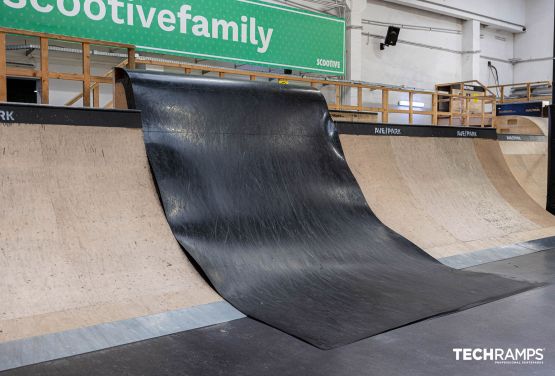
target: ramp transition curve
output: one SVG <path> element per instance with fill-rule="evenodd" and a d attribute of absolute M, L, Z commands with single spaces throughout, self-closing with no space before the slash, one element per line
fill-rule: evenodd
<path fill-rule="evenodd" d="M 532 199 L 515 178 L 497 140 L 475 138 L 419 137 L 341 134 L 341 143 L 350 167 L 357 179 L 372 210 L 387 225 L 424 249 L 435 258 L 440 258 L 470 253 L 476 251 L 503 247 L 527 241 L 555 236 L 555 218 Z M 528 142 L 512 142 L 508 147 L 516 153 L 518 146 L 526 146 Z"/>
<path fill-rule="evenodd" d="M 156 178 L 168 221 L 179 242 L 198 263 L 220 294 L 242 312 L 324 349 L 342 345 L 422 319 L 476 305 L 530 288 L 530 284 L 483 274 L 459 271 L 445 267 L 417 247 L 382 224 L 370 210 L 344 159 L 337 134 L 321 94 L 316 90 L 251 82 L 188 77 L 119 70 L 116 75 L 120 91 L 123 84 L 129 107 L 141 109 L 147 153 Z"/>

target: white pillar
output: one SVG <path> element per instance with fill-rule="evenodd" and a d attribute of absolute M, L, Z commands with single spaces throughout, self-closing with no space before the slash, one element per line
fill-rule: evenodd
<path fill-rule="evenodd" d="M 462 48 L 465 53 L 462 56 L 462 81 L 473 80 L 480 80 L 480 52 L 481 48 L 480 29 L 480 22 L 475 20 L 469 20 L 463 22 Z"/>
<path fill-rule="evenodd" d="M 350 0 L 350 11 L 347 15 L 347 37 L 346 44 L 347 48 L 346 61 L 346 79 L 360 82 L 363 78 L 362 53 L 363 49 L 362 42 L 362 17 L 367 5 L 367 0 Z M 346 104 L 357 105 L 357 90 L 350 89 L 345 102 Z"/>

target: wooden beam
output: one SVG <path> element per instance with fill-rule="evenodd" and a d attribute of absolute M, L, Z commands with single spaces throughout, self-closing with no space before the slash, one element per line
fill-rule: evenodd
<path fill-rule="evenodd" d="M 90 45 L 87 43 L 82 43 L 82 52 L 83 74 L 83 107 L 91 107 L 91 93 L 90 86 L 91 82 L 90 73 Z"/>
<path fill-rule="evenodd" d="M 53 72 L 49 72 L 48 75 L 50 79 L 55 79 L 73 81 L 82 81 L 84 80 L 84 76 L 83 74 L 75 73 L 65 73 Z M 38 73 L 39 75 L 36 77 L 40 77 L 40 73 L 39 71 Z"/>
<path fill-rule="evenodd" d="M 94 84 L 92 89 L 93 95 L 93 107 L 96 108 L 100 108 L 100 85 L 96 84 Z"/>
<path fill-rule="evenodd" d="M 481 99 L 481 127 L 485 127 L 485 100 L 483 99 Z"/>
<path fill-rule="evenodd" d="M 0 32 L 0 102 L 7 102 L 7 71 L 6 64 L 7 66 L 6 55 L 6 36 L 4 32 Z"/>
<path fill-rule="evenodd" d="M 49 42 L 48 38 L 42 37 L 40 39 L 40 60 L 41 82 L 41 104 L 49 104 L 49 79 L 48 75 L 49 65 Z"/>
<path fill-rule="evenodd" d="M 409 94 L 409 125 L 412 125 L 414 120 L 414 108 L 413 104 L 414 98 L 414 94 L 415 93 L 411 92 Z"/>
<path fill-rule="evenodd" d="M 432 124 L 434 125 L 438 125 L 438 94 L 436 93 L 432 95 Z"/>
<path fill-rule="evenodd" d="M 357 89 L 357 107 L 359 111 L 361 111 L 363 106 L 363 89 L 360 85 Z"/>
<path fill-rule="evenodd" d="M 389 92 L 387 89 L 383 89 L 385 90 L 382 90 L 382 123 L 388 124 L 389 120 Z"/>
<path fill-rule="evenodd" d="M 136 52 L 135 48 L 128 48 L 128 62 L 127 67 L 130 69 L 136 69 Z"/>
<path fill-rule="evenodd" d="M 136 48 L 133 45 L 106 41 L 91 39 L 80 38 L 72 37 L 61 35 L 48 33 L 44 33 L 28 31 L 24 30 L 0 27 L 0 33 L 20 35 L 30 36 L 37 37 L 44 37 L 50 39 L 54 39 L 62 41 L 74 42 L 79 43 L 86 43 L 94 45 L 107 46 L 119 48 Z"/>

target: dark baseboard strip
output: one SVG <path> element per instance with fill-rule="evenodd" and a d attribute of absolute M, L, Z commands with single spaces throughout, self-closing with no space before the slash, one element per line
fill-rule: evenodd
<path fill-rule="evenodd" d="M 94 126 L 124 128 L 142 128 L 140 111 L 130 110 L 98 109 L 65 107 L 26 104 L 8 103 L 0 103 L 0 124 L 14 124 L 18 123 L 29 124 L 56 125 Z"/>
<path fill-rule="evenodd" d="M 468 138 L 497 139 L 496 129 L 490 128 L 461 127 L 451 126 L 411 125 L 384 124 L 358 123 L 336 122 L 336 126 L 340 134 L 351 135 L 397 136 L 418 137 L 433 137 L 456 138 Z"/>
<path fill-rule="evenodd" d="M 512 134 L 498 134 L 498 140 L 501 141 L 513 141 L 534 142 L 547 142 L 547 138 L 546 136 L 538 135 L 532 135 Z"/>

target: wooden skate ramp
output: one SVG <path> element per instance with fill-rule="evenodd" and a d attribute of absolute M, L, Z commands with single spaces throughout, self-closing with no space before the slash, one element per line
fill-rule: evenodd
<path fill-rule="evenodd" d="M 555 235 L 555 219 L 534 201 L 517 182 L 505 160 L 497 141 L 490 139 L 379 136 L 367 135 L 341 135 L 341 142 L 348 162 L 358 181 L 371 208 L 384 223 L 421 247 L 434 257 L 441 258 L 543 238 Z"/>
<path fill-rule="evenodd" d="M 221 300 L 191 265 L 173 236 L 165 219 L 149 170 L 141 129 L 48 125 L 0 124 L 0 239 L 0 342 L 19 339 L 189 307 Z"/>
<path fill-rule="evenodd" d="M 502 117 L 499 120 L 501 133 L 506 133 L 511 134 L 511 136 L 500 135 L 500 146 L 509 167 L 519 183 L 530 196 L 542 207 L 546 208 L 547 186 L 547 138 L 541 136 L 547 136 L 548 128 L 548 119 L 533 117 Z M 512 136 L 513 135 L 523 135 L 522 137 Z M 536 137 L 527 137 L 531 135 Z"/>

